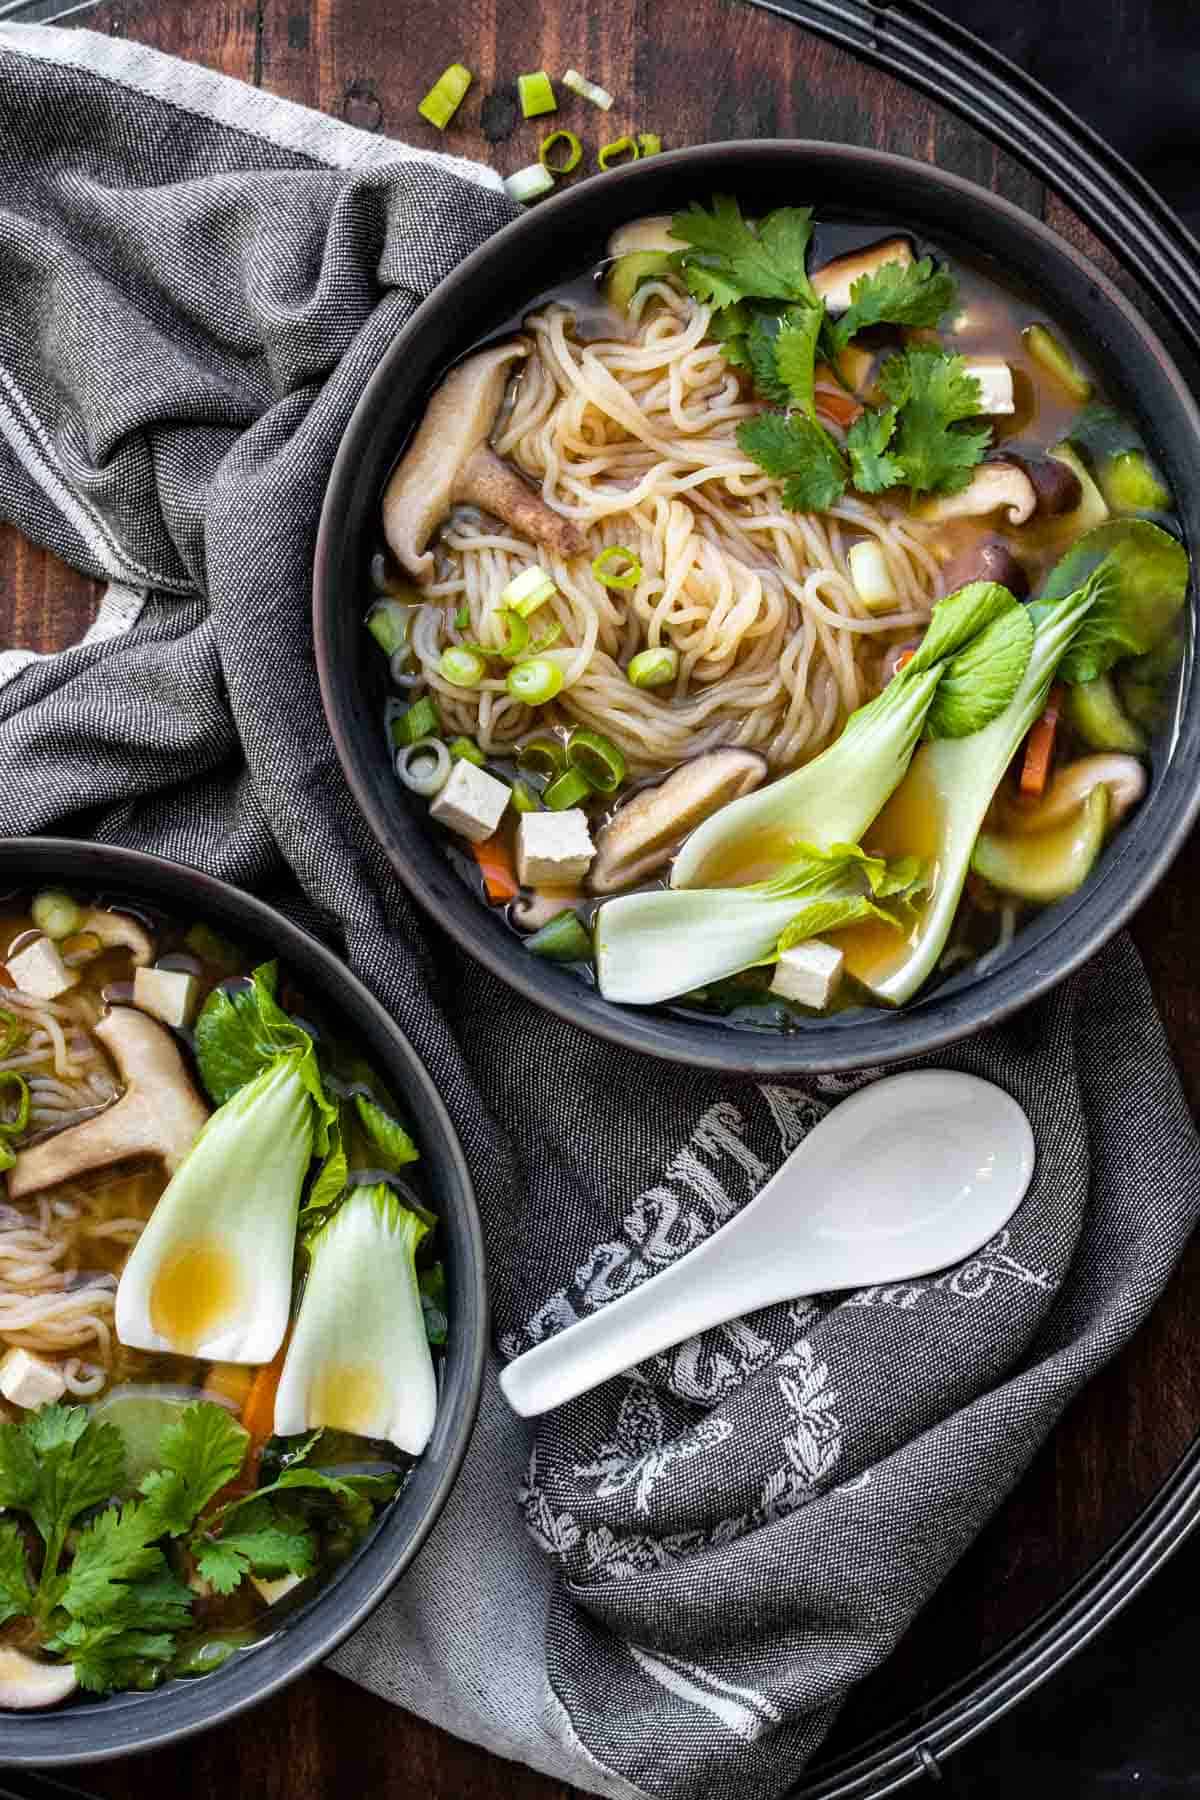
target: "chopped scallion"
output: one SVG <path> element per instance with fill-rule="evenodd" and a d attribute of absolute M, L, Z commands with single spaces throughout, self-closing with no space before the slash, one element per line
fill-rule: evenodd
<path fill-rule="evenodd" d="M 523 116 L 528 119 L 558 110 L 552 83 L 548 74 L 544 69 L 533 73 L 520 75 L 517 82 L 518 94 Z"/>
<path fill-rule="evenodd" d="M 591 936 L 574 911 L 569 910 L 560 914 L 537 932 L 525 940 L 526 948 L 543 958 L 567 963 L 589 961 L 593 953 Z"/>
<path fill-rule="evenodd" d="M 413 607 L 402 603 L 392 597 L 380 600 L 370 608 L 366 619 L 367 629 L 383 651 L 391 659 L 399 651 L 408 649 L 409 637 Z"/>
<path fill-rule="evenodd" d="M 456 611 L 454 617 L 454 625 L 457 630 L 464 631 L 469 627 L 471 620 L 470 610 L 468 604 L 464 603 Z"/>
<path fill-rule="evenodd" d="M 675 681 L 678 672 L 679 658 L 678 650 L 667 646 L 658 646 L 641 651 L 631 659 L 626 670 L 627 679 L 636 687 L 646 689 L 669 685 Z"/>
<path fill-rule="evenodd" d="M 511 791 L 513 808 L 519 814 L 541 811 L 540 801 L 535 791 L 525 782 L 519 778 L 512 782 Z"/>
<path fill-rule="evenodd" d="M 642 564 L 635 554 L 626 547 L 614 545 L 607 548 L 594 559 L 591 565 L 592 572 L 601 583 L 610 589 L 629 590 L 636 588 L 643 575 Z"/>
<path fill-rule="evenodd" d="M 451 759 L 469 762 L 477 767 L 484 767 L 486 760 L 484 754 L 473 740 L 464 736 L 458 736 L 450 741 L 447 747 Z"/>
<path fill-rule="evenodd" d="M 528 645 L 527 655 L 539 655 L 557 642 L 562 632 L 562 627 L 559 621 L 552 621 L 550 625 L 534 640 Z"/>
<path fill-rule="evenodd" d="M 601 147 L 598 154 L 599 167 L 604 171 L 638 159 L 640 154 L 637 142 L 628 134 Z"/>
<path fill-rule="evenodd" d="M 557 777 L 545 790 L 542 797 L 544 805 L 551 810 L 565 810 L 575 807 L 592 792 L 589 782 L 578 768 L 569 768 Z"/>
<path fill-rule="evenodd" d="M 521 169 L 506 179 L 504 184 L 509 197 L 518 204 L 528 204 L 550 191 L 554 185 L 554 176 L 540 162 Z"/>
<path fill-rule="evenodd" d="M 564 85 L 602 110 L 607 111 L 613 106 L 613 96 L 608 91 L 584 77 L 579 71 L 569 68 L 562 77 Z"/>
<path fill-rule="evenodd" d="M 515 664 L 506 677 L 506 688 L 514 698 L 528 705 L 542 705 L 553 699 L 563 687 L 563 673 L 555 663 L 539 658 L 532 658 Z"/>
<path fill-rule="evenodd" d="M 526 619 L 555 592 L 555 581 L 540 565 L 535 564 L 524 569 L 505 586 L 500 595 L 500 604 Z"/>
<path fill-rule="evenodd" d="M 445 129 L 468 91 L 472 78 L 471 72 L 462 63 L 455 63 L 448 66 L 419 104 L 418 111 L 426 120 L 439 129 Z"/>
<path fill-rule="evenodd" d="M 475 651 L 464 646 L 450 646 L 443 651 L 439 660 L 439 671 L 445 681 L 456 687 L 473 688 L 479 685 L 486 673 L 486 665 L 483 657 Z"/>
<path fill-rule="evenodd" d="M 505 608 L 497 613 L 497 621 L 504 633 L 503 640 L 493 653 L 505 661 L 515 661 L 526 651 L 529 641 L 529 623 L 517 610 Z"/>
<path fill-rule="evenodd" d="M 420 740 L 441 734 L 441 721 L 436 705 L 431 696 L 425 695 L 391 721 L 390 732 L 393 744 L 399 748 L 414 744 Z"/>
<path fill-rule="evenodd" d="M 552 780 L 564 771 L 567 766 L 566 748 L 560 739 L 546 734 L 540 734 L 527 740 L 518 747 L 517 756 L 518 766 Z"/>
<path fill-rule="evenodd" d="M 601 733 L 581 726 L 573 731 L 567 745 L 567 756 L 569 764 L 583 775 L 590 788 L 601 793 L 611 793 L 619 786 L 626 773 L 626 760 L 619 747 Z"/>
<path fill-rule="evenodd" d="M 571 173 L 579 165 L 583 153 L 581 141 L 577 135 L 567 129 L 560 129 L 547 136 L 542 142 L 539 149 L 539 159 L 543 167 L 555 177 Z M 558 145 L 566 146 L 559 159 L 554 160 Z"/>
<path fill-rule="evenodd" d="M 433 799 L 441 790 L 451 773 L 451 759 L 446 746 L 440 739 L 430 737 L 422 739 L 398 752 L 395 763 L 397 776 L 405 787 L 420 797 Z"/>
<path fill-rule="evenodd" d="M 639 156 L 643 158 L 659 154 L 662 150 L 662 139 L 657 133 L 637 133 L 637 143 Z"/>

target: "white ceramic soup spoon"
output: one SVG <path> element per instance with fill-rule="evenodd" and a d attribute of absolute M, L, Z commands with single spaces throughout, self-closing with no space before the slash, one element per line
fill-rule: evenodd
<path fill-rule="evenodd" d="M 708 1328 L 768 1304 L 795 1297 L 915 1278 L 958 1262 L 986 1243 L 1010 1219 L 1028 1188 L 1036 1156 L 1027 1115 L 1009 1095 L 989 1082 L 957 1072 L 926 1070 L 882 1079 L 842 1102 L 814 1128 L 752 1201 L 708 1240 L 635 1289 L 515 1359 L 501 1374 L 501 1388 L 511 1406 L 525 1417 L 540 1414 Z"/>

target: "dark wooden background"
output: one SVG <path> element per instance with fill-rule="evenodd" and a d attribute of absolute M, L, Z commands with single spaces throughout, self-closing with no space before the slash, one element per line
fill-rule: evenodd
<path fill-rule="evenodd" d="M 628 130 L 656 129 L 669 147 L 734 136 L 810 136 L 873 145 L 931 161 L 1003 192 L 1106 261 L 1062 200 L 949 114 L 783 22 L 732 0 L 606 0 L 603 6 L 580 0 L 281 0 L 193 5 L 177 0 L 112 0 L 84 22 L 194 60 L 364 127 L 493 161 L 504 174 L 533 160 L 546 120 L 520 124 L 493 143 L 481 131 L 481 104 L 525 71 L 577 66 L 619 97 L 607 118 L 569 95 L 555 121 L 576 129 L 591 148 Z M 1080 1398 L 1022 1483 L 889 1664 L 849 1705 L 829 1752 L 850 1746 L 958 1679 L 1056 1600 L 1133 1519 L 1200 1429 L 1200 1361 L 1194 1354 L 1194 1321 L 1200 1302 L 1200 1248 L 1192 1246 L 1159 1308 L 1129 1348 Z M 178 1800 L 222 1800 L 251 1793 L 265 1800 L 316 1800 L 316 1796 L 422 1794 L 428 1800 L 564 1800 L 570 1790 L 476 1751 L 321 1671 L 249 1715 L 177 1750 L 88 1771 L 86 1784 L 113 1797 L 157 1792 Z M 1200 842 L 1195 838 L 1135 926 L 1193 1108 L 1200 1102 L 1200 983 L 1192 973 Z M 90 620 L 99 596 L 92 585 L 0 528 L 0 643 L 50 649 L 74 641 Z M 446 62 L 460 57 L 477 73 L 476 85 L 444 141 L 417 116 L 416 103 Z"/>

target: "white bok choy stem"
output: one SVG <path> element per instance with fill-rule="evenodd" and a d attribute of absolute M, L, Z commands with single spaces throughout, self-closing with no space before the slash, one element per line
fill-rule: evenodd
<path fill-rule="evenodd" d="M 227 1362 L 269 1364 L 283 1340 L 290 1311 L 295 1233 L 301 1192 L 313 1149 L 313 1102 L 297 1055 L 283 1055 L 238 1091 L 211 1116 L 158 1202 L 120 1277 L 115 1308 L 116 1335 L 124 1346 Z"/>
<path fill-rule="evenodd" d="M 311 1264 L 276 1397 L 274 1428 L 277 1435 L 291 1436 L 324 1426 L 391 1443 L 412 1457 L 421 1453 L 432 1432 L 436 1410 L 436 1383 L 420 1297 L 414 1254 L 429 1227 L 384 1183 L 353 1188 L 339 1210 L 307 1240 Z"/>

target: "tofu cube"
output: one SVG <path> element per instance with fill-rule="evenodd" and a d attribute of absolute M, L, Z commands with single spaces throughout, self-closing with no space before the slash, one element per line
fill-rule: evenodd
<path fill-rule="evenodd" d="M 133 997 L 135 1006 L 176 1029 L 190 1024 L 195 1013 L 198 999 L 198 983 L 196 977 L 186 972 L 139 966 L 134 974 Z"/>
<path fill-rule="evenodd" d="M 527 886 L 568 886 L 579 882 L 586 874 L 596 853 L 583 809 L 573 808 L 557 812 L 547 811 L 522 814 L 519 827 L 517 846 L 517 870 L 520 883 Z"/>
<path fill-rule="evenodd" d="M 17 988 L 33 997 L 49 1000 L 55 999 L 75 986 L 81 978 L 81 971 L 68 969 L 56 944 L 50 938 L 40 937 L 7 961 L 6 968 Z"/>
<path fill-rule="evenodd" d="M 251 1574 L 249 1578 L 251 1583 L 268 1606 L 274 1605 L 301 1584 L 304 1578 L 294 1573 L 290 1573 L 275 1579 L 262 1578 Z"/>
<path fill-rule="evenodd" d="M 13 1405 L 25 1409 L 34 1409 L 59 1400 L 67 1389 L 65 1379 L 55 1364 L 21 1348 L 10 1348 L 0 1360 L 0 1394 Z"/>
<path fill-rule="evenodd" d="M 494 834 L 511 797 L 511 789 L 504 783 L 467 760 L 455 760 L 450 776 L 430 806 L 430 816 L 472 842 L 483 842 Z"/>
<path fill-rule="evenodd" d="M 977 379 L 981 390 L 979 413 L 988 415 L 1011 414 L 1015 412 L 1014 388 L 1012 371 L 1007 362 L 981 359 L 966 361 L 965 373 Z"/>
<path fill-rule="evenodd" d="M 843 951 L 819 939 L 811 939 L 801 943 L 783 953 L 777 962 L 770 992 L 818 1011 L 826 1010 L 841 984 L 844 966 Z"/>

